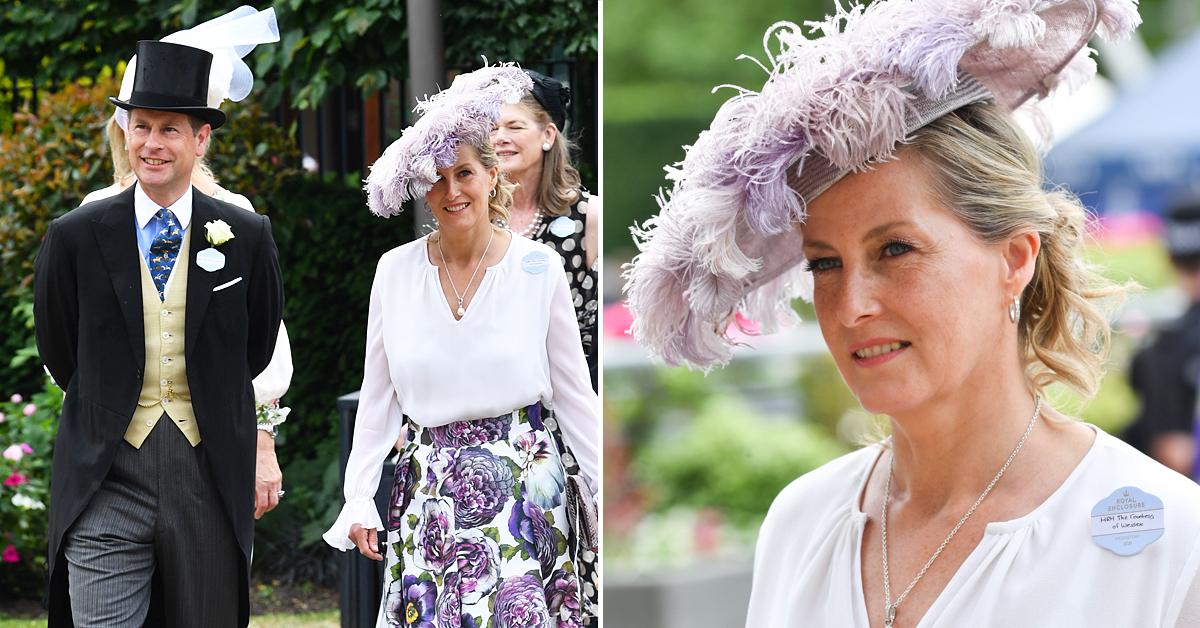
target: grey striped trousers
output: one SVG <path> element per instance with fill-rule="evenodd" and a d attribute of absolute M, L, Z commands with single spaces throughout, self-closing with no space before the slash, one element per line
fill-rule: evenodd
<path fill-rule="evenodd" d="M 139 449 L 123 441 L 109 473 L 83 513 L 65 535 L 64 552 L 67 561 L 72 614 L 76 628 L 157 626 L 210 628 L 236 625 L 238 616 L 240 551 L 202 455 L 203 442 L 194 448 L 165 414 Z M 164 616 L 147 618 L 153 577 Z"/>

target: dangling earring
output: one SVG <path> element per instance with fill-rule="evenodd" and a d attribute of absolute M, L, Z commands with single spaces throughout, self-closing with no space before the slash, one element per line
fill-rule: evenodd
<path fill-rule="evenodd" d="M 491 190 L 489 197 L 491 198 L 495 198 L 497 193 L 497 188 L 493 187 Z"/>
<path fill-rule="evenodd" d="M 1011 322 L 1015 324 L 1020 320 L 1020 299 L 1018 295 L 1017 297 L 1014 297 L 1008 308 L 1008 314 Z"/>
<path fill-rule="evenodd" d="M 543 152 L 548 152 L 551 148 L 551 144 L 548 142 L 546 142 L 542 144 L 541 148 Z"/>

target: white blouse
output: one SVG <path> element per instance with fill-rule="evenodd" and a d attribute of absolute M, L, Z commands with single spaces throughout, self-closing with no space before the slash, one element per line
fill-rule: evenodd
<path fill-rule="evenodd" d="M 274 351 L 267 367 L 252 382 L 255 394 L 256 406 L 273 406 L 288 391 L 293 371 L 293 365 L 289 338 L 284 325 L 281 321 Z M 217 186 L 216 191 L 211 197 L 233 204 L 254 213 L 254 207 L 246 197 L 229 191 Z M 115 183 L 107 187 L 93 191 L 85 196 L 80 205 L 115 196 L 125 190 L 119 184 Z"/>
<path fill-rule="evenodd" d="M 344 509 L 324 537 L 329 544 L 344 550 L 355 547 L 346 537 L 353 523 L 376 529 L 384 528 L 373 499 L 378 487 L 382 463 L 402 435 L 402 417 L 406 415 L 421 427 L 434 427 L 458 421 L 497 416 L 540 401 L 553 411 L 566 441 L 592 488 L 598 487 L 600 433 L 598 399 L 592 389 L 566 277 L 558 254 L 545 245 L 514 235 L 501 261 L 485 270 L 462 319 L 456 321 L 441 287 L 438 267 L 429 261 L 425 236 L 381 256 L 372 288 L 367 325 L 365 366 L 351 453 L 346 468 Z"/>
<path fill-rule="evenodd" d="M 1193 626 L 1200 604 L 1195 589 L 1200 561 L 1200 487 L 1096 427 L 1097 437 L 1088 453 L 1058 489 L 1031 513 L 1013 520 L 988 523 L 984 535 L 918 624 L 919 628 L 1096 627 L 1112 628 Z M 861 541 L 867 518 L 857 505 L 869 472 L 882 448 L 874 445 L 842 457 L 794 481 L 776 498 L 762 527 L 758 543 L 747 627 L 780 626 L 848 627 L 869 625 L 861 585 Z M 1163 500 L 1164 535 L 1133 556 L 1120 556 L 1094 543 L 1091 533 L 1093 506 L 1119 488 L 1134 486 Z"/>

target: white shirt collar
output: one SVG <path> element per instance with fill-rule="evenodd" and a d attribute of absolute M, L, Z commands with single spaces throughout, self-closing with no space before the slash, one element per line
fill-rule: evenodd
<path fill-rule="evenodd" d="M 144 228 L 149 221 L 162 208 L 152 200 L 141 187 L 139 182 L 135 182 L 135 190 L 134 195 L 136 220 L 139 228 Z M 188 229 L 192 212 L 193 187 L 189 185 L 183 195 L 167 208 L 174 214 L 182 229 Z"/>

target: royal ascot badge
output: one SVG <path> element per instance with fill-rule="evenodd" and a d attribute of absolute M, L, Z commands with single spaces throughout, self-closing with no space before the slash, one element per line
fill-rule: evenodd
<path fill-rule="evenodd" d="M 197 258 L 197 265 L 209 272 L 215 272 L 225 267 L 225 255 L 213 247 L 222 245 L 235 237 L 229 225 L 222 220 L 216 220 L 205 223 L 206 240 L 213 246 L 198 253 Z"/>
<path fill-rule="evenodd" d="M 1164 507 L 1161 499 L 1135 487 L 1127 486 L 1118 489 L 1095 505 L 1091 512 L 1091 532 L 1093 540 L 1096 544 L 1120 556 L 1130 556 L 1138 553 L 1162 536 L 1165 530 Z"/>
<path fill-rule="evenodd" d="M 530 274 L 540 274 L 546 271 L 549 266 L 550 261 L 549 257 L 546 253 L 539 251 L 535 251 L 529 253 L 522 258 L 521 265 L 523 271 Z"/>
<path fill-rule="evenodd" d="M 575 232 L 575 221 L 567 216 L 560 216 L 551 222 L 549 226 L 550 232 L 557 237 L 564 238 Z"/>

